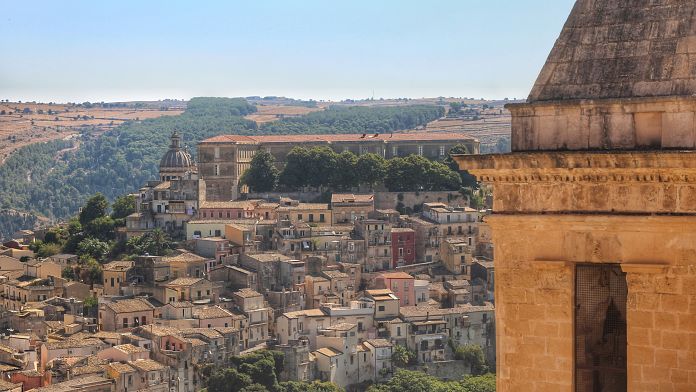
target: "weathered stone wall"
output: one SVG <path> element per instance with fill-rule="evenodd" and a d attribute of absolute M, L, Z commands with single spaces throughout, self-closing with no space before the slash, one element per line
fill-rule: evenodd
<path fill-rule="evenodd" d="M 657 97 L 659 98 L 612 99 L 573 101 L 565 101 L 513 104 L 506 106 L 513 113 L 511 144 L 512 151 L 554 150 L 626 149 L 645 148 L 694 148 L 696 141 L 696 100 L 692 97 Z"/>
<path fill-rule="evenodd" d="M 488 218 L 493 228 L 496 247 L 496 309 L 499 391 L 573 391 L 574 380 L 573 335 L 574 267 L 576 263 L 620 263 L 627 274 L 628 290 L 627 310 L 629 391 L 690 391 L 696 381 L 696 247 L 696 219 L 680 216 L 643 217 L 639 216 L 573 215 L 511 215 Z"/>

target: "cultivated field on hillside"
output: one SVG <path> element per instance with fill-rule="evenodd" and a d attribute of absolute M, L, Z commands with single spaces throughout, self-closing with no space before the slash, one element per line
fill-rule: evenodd
<path fill-rule="evenodd" d="M 296 106 L 276 105 L 256 105 L 257 111 L 255 113 L 245 116 L 246 119 L 254 121 L 258 124 L 261 124 L 276 121 L 283 118 L 301 116 L 313 112 L 324 110 L 324 107 L 318 106 L 313 108 L 311 107 Z"/>
<path fill-rule="evenodd" d="M 129 120 L 141 120 L 163 116 L 180 115 L 184 109 L 176 108 L 170 108 L 166 110 L 147 107 L 143 108 L 127 107 L 105 108 L 96 106 L 89 108 L 76 105 L 8 102 L 0 102 L 0 163 L 4 162 L 10 154 L 19 148 L 30 144 L 58 139 L 68 139 L 82 131 L 93 133 L 101 133 Z"/>

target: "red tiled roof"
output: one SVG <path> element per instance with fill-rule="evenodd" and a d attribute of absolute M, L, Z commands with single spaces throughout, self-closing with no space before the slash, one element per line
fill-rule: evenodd
<path fill-rule="evenodd" d="M 376 134 L 367 134 L 364 138 L 362 134 L 336 134 L 314 135 L 272 135 L 254 136 L 232 135 L 221 135 L 206 139 L 199 143 L 239 143 L 243 144 L 266 143 L 307 142 L 340 142 L 380 141 L 429 141 L 472 140 L 476 138 L 464 133 L 448 132 L 410 132 L 408 133 L 389 133 L 374 135 Z"/>

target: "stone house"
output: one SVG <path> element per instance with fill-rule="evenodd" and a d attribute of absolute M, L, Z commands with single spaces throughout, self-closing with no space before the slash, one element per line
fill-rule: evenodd
<path fill-rule="evenodd" d="M 371 339 L 366 341 L 362 344 L 366 350 L 361 354 L 363 358 L 359 358 L 360 363 L 366 363 L 367 373 L 360 371 L 360 381 L 368 381 L 379 382 L 388 379 L 393 373 L 392 355 L 393 351 L 393 344 L 385 339 Z"/>
<path fill-rule="evenodd" d="M 175 256 L 165 257 L 161 260 L 169 264 L 172 278 L 186 277 L 199 278 L 203 277 L 216 262 L 212 259 L 208 259 L 186 251 L 185 251 Z"/>
<path fill-rule="evenodd" d="M 273 309 L 270 308 L 265 301 L 263 295 L 251 289 L 242 289 L 234 293 L 234 300 L 240 310 L 246 317 L 246 328 L 241 330 L 243 343 L 245 348 L 253 347 L 270 339 L 269 329 L 270 317 L 273 313 Z"/>
<path fill-rule="evenodd" d="M 153 322 L 155 318 L 155 307 L 149 302 L 142 298 L 135 298 L 133 299 L 126 299 L 103 303 L 99 305 L 99 329 L 103 331 L 127 331 L 133 328 Z"/>
<path fill-rule="evenodd" d="M 357 336 L 357 325 L 349 323 L 340 323 L 322 328 L 317 336 L 316 341 L 318 349 L 313 352 L 316 358 L 317 374 L 322 381 L 329 381 L 338 385 L 344 388 L 359 381 L 359 362 L 357 350 L 358 341 Z"/>
<path fill-rule="evenodd" d="M 117 362 L 126 362 L 141 359 L 149 359 L 149 350 L 130 344 L 123 344 L 103 349 L 96 354 L 98 358 L 105 359 Z"/>
<path fill-rule="evenodd" d="M 122 294 L 121 285 L 129 284 L 128 283 L 129 272 L 133 269 L 134 261 L 113 261 L 102 266 L 103 274 L 103 291 L 104 295 L 117 296 Z"/>
<path fill-rule="evenodd" d="M 295 200 L 287 200 L 280 205 L 276 210 L 278 221 L 288 221 L 292 224 L 296 224 L 301 222 L 311 224 L 315 223 L 320 224 L 333 222 L 332 213 L 329 207 L 329 204 L 317 203 L 301 203 Z"/>
<path fill-rule="evenodd" d="M 353 224 L 356 220 L 365 219 L 372 213 L 374 212 L 374 194 L 343 194 L 333 193 L 331 199 L 332 223 L 337 224 Z"/>
<path fill-rule="evenodd" d="M 221 327 L 225 328 L 233 326 L 233 314 L 219 306 L 207 306 L 205 307 L 196 307 L 192 309 L 192 316 L 197 322 L 196 327 L 203 328 L 216 328 Z"/>
<path fill-rule="evenodd" d="M 44 370 L 49 362 L 56 358 L 73 357 L 86 357 L 94 355 L 107 346 L 100 340 L 98 339 L 69 339 L 64 341 L 46 342 L 42 343 L 40 347 L 40 369 Z"/>
<path fill-rule="evenodd" d="M 470 276 L 470 266 L 473 261 L 472 247 L 470 246 L 467 239 L 453 238 L 446 238 L 441 242 L 440 251 L 440 257 L 443 265 L 447 270 L 450 273 L 454 275 L 463 275 Z"/>
<path fill-rule="evenodd" d="M 376 219 L 365 219 L 358 220 L 355 224 L 356 235 L 366 242 L 365 268 L 365 272 L 370 272 L 389 269 L 392 263 L 392 249 L 391 245 L 392 237 L 391 235 L 392 225 L 389 221 Z"/>
<path fill-rule="evenodd" d="M 190 277 L 179 277 L 163 285 L 165 289 L 163 298 L 158 298 L 161 302 L 188 301 L 197 304 L 215 303 L 217 300 L 217 295 L 213 289 L 212 283 L 208 280 L 204 278 Z"/>

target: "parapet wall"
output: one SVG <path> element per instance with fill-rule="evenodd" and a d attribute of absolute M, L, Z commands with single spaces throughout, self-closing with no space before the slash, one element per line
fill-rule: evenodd
<path fill-rule="evenodd" d="M 557 101 L 515 104 L 505 106 L 512 112 L 512 151 L 585 150 L 611 149 L 618 150 L 645 149 L 693 149 L 696 145 L 696 97 L 672 97 Z"/>

